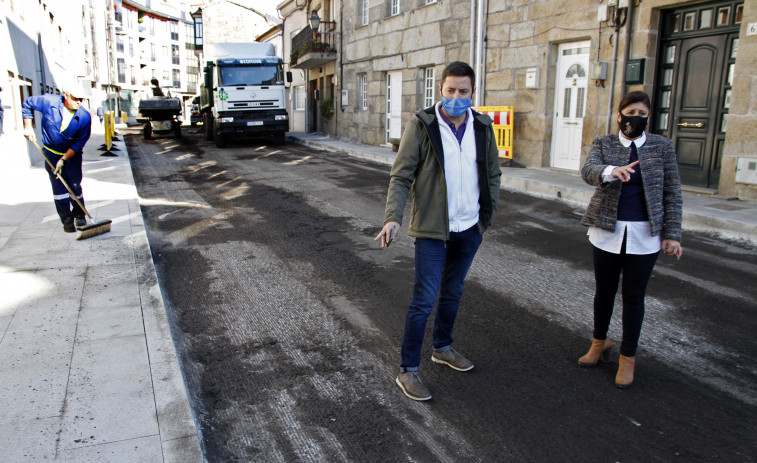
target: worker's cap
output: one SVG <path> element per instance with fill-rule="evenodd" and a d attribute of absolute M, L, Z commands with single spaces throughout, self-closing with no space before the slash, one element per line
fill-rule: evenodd
<path fill-rule="evenodd" d="M 84 99 L 89 97 L 90 95 L 89 89 L 87 87 L 84 82 L 76 80 L 72 80 L 72 82 L 67 85 L 64 91 L 73 97 L 79 99 Z"/>

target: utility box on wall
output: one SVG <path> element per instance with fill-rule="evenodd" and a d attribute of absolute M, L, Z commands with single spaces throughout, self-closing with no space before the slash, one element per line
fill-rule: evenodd
<path fill-rule="evenodd" d="M 525 88 L 539 88 L 539 68 L 528 68 L 526 71 L 525 84 Z"/>
<path fill-rule="evenodd" d="M 591 63 L 590 64 L 590 78 L 593 80 L 607 80 L 607 62 L 602 62 L 596 61 Z"/>
<path fill-rule="evenodd" d="M 626 75 L 625 82 L 628 84 L 640 84 L 644 82 L 644 76 L 645 58 L 629 60 L 626 65 Z"/>
<path fill-rule="evenodd" d="M 735 179 L 736 183 L 743 183 L 757 185 L 757 158 L 738 157 L 737 160 L 737 165 Z"/>

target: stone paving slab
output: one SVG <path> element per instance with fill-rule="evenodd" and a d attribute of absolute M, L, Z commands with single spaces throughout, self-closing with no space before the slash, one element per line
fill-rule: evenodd
<path fill-rule="evenodd" d="M 203 458 L 153 264 L 126 149 L 122 144 L 118 157 L 102 157 L 97 149 L 103 142 L 102 127 L 95 123 L 92 137 L 85 149 L 83 189 L 87 208 L 95 220 L 112 219 L 111 232 L 81 241 L 63 231 L 53 205 L 49 181 L 41 165 L 29 167 L 21 133 L 7 133 L 0 137 L 0 152 L 14 157 L 0 173 L 0 281 L 0 415 L 0 454 L 3 462 L 51 461 L 78 462 L 202 462 Z"/>

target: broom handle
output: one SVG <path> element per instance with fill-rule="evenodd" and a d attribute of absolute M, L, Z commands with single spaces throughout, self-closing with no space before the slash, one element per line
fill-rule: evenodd
<path fill-rule="evenodd" d="M 85 208 L 81 201 L 77 198 L 75 194 L 69 186 L 65 181 L 60 174 L 56 174 L 57 177 L 68 191 L 71 197 L 80 207 L 90 219 L 90 220 L 94 221 L 93 217 L 90 214 Z M 51 162 L 44 153 L 42 148 L 38 144 L 35 140 L 30 140 L 35 146 L 38 150 L 46 162 L 54 172 L 55 166 Z"/>

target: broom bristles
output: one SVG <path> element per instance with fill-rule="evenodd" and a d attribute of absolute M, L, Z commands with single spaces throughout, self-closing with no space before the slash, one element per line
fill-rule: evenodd
<path fill-rule="evenodd" d="M 82 227 L 77 229 L 76 240 L 81 240 L 100 235 L 111 231 L 111 220 L 105 220 L 97 223 L 86 225 Z"/>

